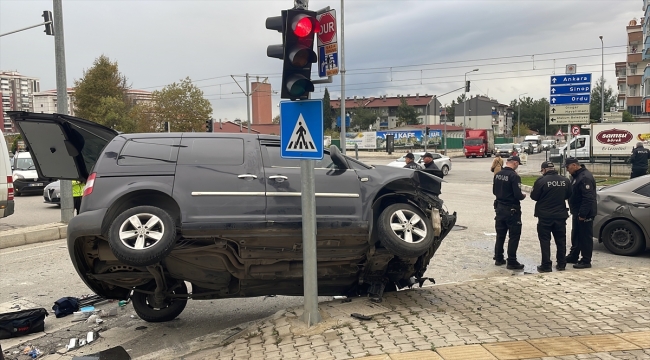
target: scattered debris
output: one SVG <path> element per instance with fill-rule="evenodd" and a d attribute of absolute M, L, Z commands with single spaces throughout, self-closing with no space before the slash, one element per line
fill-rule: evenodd
<path fill-rule="evenodd" d="M 91 331 L 87 333 L 86 342 L 89 344 L 95 340 L 95 335 L 93 331 Z"/>
<path fill-rule="evenodd" d="M 372 320 L 372 316 L 368 316 L 357 313 L 352 313 L 351 316 L 358 319 L 363 320 Z"/>
<path fill-rule="evenodd" d="M 91 354 L 80 356 L 76 356 L 71 359 L 73 360 L 102 360 L 106 359 L 115 360 L 130 360 L 131 358 L 125 349 L 121 345 L 116 347 L 101 351 L 98 353 Z"/>
<path fill-rule="evenodd" d="M 64 297 L 54 302 L 53 310 L 54 310 L 56 318 L 64 317 L 73 313 L 79 310 L 79 299 L 72 297 Z"/>
<path fill-rule="evenodd" d="M 86 345 L 86 343 L 85 339 L 79 339 L 79 347 Z"/>
<path fill-rule="evenodd" d="M 103 309 L 99 312 L 100 316 L 105 317 L 117 316 L 118 314 L 118 307 L 113 307 L 107 310 Z"/>
<path fill-rule="evenodd" d="M 347 303 L 352 301 L 352 299 L 350 298 L 344 298 L 346 299 L 342 299 L 341 303 Z"/>
<path fill-rule="evenodd" d="M 139 326 L 134 329 L 136 330 L 142 330 L 147 329 L 147 326 Z"/>
<path fill-rule="evenodd" d="M 71 338 L 73 339 L 70 339 L 69 343 L 66 347 L 66 348 L 68 351 L 73 349 L 77 347 L 77 339 L 75 338 Z"/>
<path fill-rule="evenodd" d="M 27 355 L 34 359 L 41 355 L 41 352 L 38 348 L 34 347 L 33 346 Z"/>

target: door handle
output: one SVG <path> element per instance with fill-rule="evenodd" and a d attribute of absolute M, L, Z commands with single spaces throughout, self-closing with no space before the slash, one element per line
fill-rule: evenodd
<path fill-rule="evenodd" d="M 238 175 L 239 180 L 240 179 L 244 179 L 248 180 L 257 179 L 257 176 L 252 174 L 241 174 L 243 175 Z"/>
<path fill-rule="evenodd" d="M 287 176 L 277 175 L 272 175 L 274 176 L 269 176 L 269 179 L 276 180 L 278 182 L 282 182 L 286 180 L 288 180 L 288 178 Z"/>
<path fill-rule="evenodd" d="M 636 207 L 643 208 L 650 208 L 650 204 L 646 203 L 636 202 L 631 204 L 632 205 Z"/>

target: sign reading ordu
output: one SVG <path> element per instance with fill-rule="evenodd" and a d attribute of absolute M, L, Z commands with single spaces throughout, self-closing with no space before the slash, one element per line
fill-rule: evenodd
<path fill-rule="evenodd" d="M 337 75 L 339 73 L 338 60 L 338 49 L 337 38 L 336 17 L 335 10 L 330 10 L 317 15 L 317 19 L 320 25 L 320 31 L 317 36 L 318 40 L 318 71 L 320 77 L 325 77 Z"/>
<path fill-rule="evenodd" d="M 561 75 L 551 76 L 550 83 L 550 111 L 549 124 L 553 125 L 572 124 L 589 124 L 589 109 L 591 85 L 591 74 L 573 74 L 571 75 Z"/>
<path fill-rule="evenodd" d="M 280 119 L 281 155 L 282 158 L 319 160 L 323 158 L 323 105 L 322 100 L 315 100 L 287 101 L 280 102 Z"/>

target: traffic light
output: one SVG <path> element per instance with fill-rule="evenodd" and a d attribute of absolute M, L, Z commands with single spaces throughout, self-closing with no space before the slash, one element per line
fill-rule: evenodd
<path fill-rule="evenodd" d="M 286 17 L 283 59 L 284 63 L 282 81 L 281 98 L 294 100 L 299 99 L 308 99 L 309 93 L 314 91 L 314 86 L 311 80 L 311 65 L 317 61 L 317 56 L 313 49 L 315 35 L 318 31 L 320 27 L 316 18 L 316 12 L 307 10 L 287 10 Z"/>
<path fill-rule="evenodd" d="M 425 128 L 425 132 L 428 137 L 430 133 L 430 128 L 428 126 L 426 127 Z"/>
<path fill-rule="evenodd" d="M 470 90 L 470 82 L 471 81 L 467 80 L 465 86 L 465 92 L 469 92 Z"/>
<path fill-rule="evenodd" d="M 213 123 L 211 119 L 210 120 L 206 120 L 206 132 L 211 133 L 213 132 Z"/>
<path fill-rule="evenodd" d="M 44 18 L 45 26 L 45 30 L 44 32 L 48 35 L 54 35 L 54 29 L 52 19 L 52 12 L 50 11 L 43 11 L 42 17 Z"/>

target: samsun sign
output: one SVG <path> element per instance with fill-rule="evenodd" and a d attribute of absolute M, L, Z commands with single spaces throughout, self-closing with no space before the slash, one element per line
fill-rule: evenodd
<path fill-rule="evenodd" d="M 613 128 L 599 132 L 596 136 L 596 140 L 602 144 L 611 145 L 625 144 L 633 140 L 634 136 L 631 132 L 626 130 L 618 129 Z"/>

